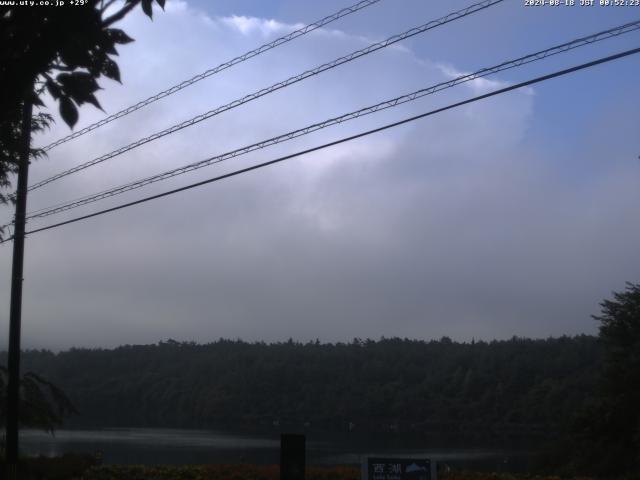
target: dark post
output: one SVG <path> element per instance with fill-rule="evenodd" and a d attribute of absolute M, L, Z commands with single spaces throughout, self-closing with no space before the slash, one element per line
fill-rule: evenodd
<path fill-rule="evenodd" d="M 281 441 L 280 470 L 280 480 L 304 480 L 305 476 L 305 436 L 300 434 L 281 434 Z"/>
<path fill-rule="evenodd" d="M 17 479 L 18 453 L 19 398 L 20 382 L 20 346 L 22 291 L 25 223 L 30 145 L 32 108 L 31 97 L 33 91 L 29 90 L 23 103 L 20 154 L 18 161 L 18 168 L 12 268 L 9 338 L 6 434 L 6 456 L 8 479 Z"/>

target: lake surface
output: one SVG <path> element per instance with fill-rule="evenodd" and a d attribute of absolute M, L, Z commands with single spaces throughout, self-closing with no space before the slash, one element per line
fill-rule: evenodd
<path fill-rule="evenodd" d="M 53 437 L 41 431 L 27 430 L 21 432 L 21 451 L 30 455 L 54 456 L 70 452 L 95 454 L 99 452 L 105 464 L 188 464 L 235 463 L 277 464 L 279 460 L 279 434 L 252 435 L 200 430 L 154 429 L 105 429 L 101 430 L 58 430 Z M 481 471 L 526 471 L 531 455 L 527 452 L 502 449 L 480 449 L 422 448 L 414 442 L 409 445 L 396 437 L 391 441 L 346 435 L 342 436 L 324 437 L 307 434 L 307 465 L 360 465 L 363 458 L 370 456 L 405 456 L 432 459 L 449 465 L 453 468 L 463 468 Z"/>

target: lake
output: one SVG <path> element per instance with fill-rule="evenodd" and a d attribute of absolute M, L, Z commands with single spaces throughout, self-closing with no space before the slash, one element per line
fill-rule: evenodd
<path fill-rule="evenodd" d="M 54 456 L 69 452 L 96 454 L 101 452 L 104 464 L 190 464 L 235 463 L 274 464 L 279 463 L 279 434 L 237 434 L 225 432 L 200 430 L 156 429 L 104 429 L 100 430 L 57 430 L 54 437 L 43 432 L 34 430 L 23 430 L 20 435 L 22 452 L 31 455 Z M 397 437 L 390 439 L 346 435 L 336 436 L 318 436 L 307 434 L 307 465 L 359 465 L 366 456 L 406 456 L 432 459 L 449 465 L 453 468 L 462 468 L 481 471 L 525 471 L 531 457 L 530 452 L 501 449 L 464 448 L 426 448 L 411 442 L 404 442 Z"/>

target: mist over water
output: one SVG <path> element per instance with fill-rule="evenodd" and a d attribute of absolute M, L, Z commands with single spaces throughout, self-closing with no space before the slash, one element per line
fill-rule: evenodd
<path fill-rule="evenodd" d="M 161 429 L 106 429 L 102 430 L 59 430 L 52 436 L 40 431 L 28 430 L 21 432 L 21 442 L 24 453 L 31 455 L 58 456 L 68 452 L 101 455 L 104 464 L 206 464 L 219 463 L 278 464 L 280 451 L 279 434 L 259 434 L 253 435 L 201 430 Z M 375 438 L 345 435 L 316 436 L 308 435 L 307 440 L 307 465 L 346 465 L 359 466 L 367 456 L 390 456 L 428 458 L 457 469 L 469 469 L 491 471 L 524 471 L 532 454 L 525 450 L 512 450 L 501 448 L 419 448 L 413 440 L 404 441 L 400 438 Z"/>

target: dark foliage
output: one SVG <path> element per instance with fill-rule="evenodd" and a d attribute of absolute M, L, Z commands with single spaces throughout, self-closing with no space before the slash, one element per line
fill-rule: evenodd
<path fill-rule="evenodd" d="M 20 422 L 23 427 L 39 428 L 52 433 L 56 427 L 60 426 L 64 417 L 77 412 L 75 408 L 63 391 L 51 382 L 32 372 L 27 372 L 22 377 L 20 384 L 20 411 L 21 415 Z M 0 426 L 5 426 L 6 420 L 5 403 L 8 373 L 6 367 L 0 366 Z"/>
<path fill-rule="evenodd" d="M 613 299 L 601 303 L 602 310 L 600 315 L 593 318 L 601 323 L 599 338 L 602 345 L 603 357 L 598 394 L 595 400 L 579 418 L 575 426 L 573 440 L 574 447 L 571 451 L 573 470 L 577 472 L 611 476 L 632 474 L 640 475 L 640 284 L 628 283 L 626 291 L 613 294 Z"/>
<path fill-rule="evenodd" d="M 467 435 L 476 433 L 482 438 L 512 434 L 541 435 L 564 431 L 577 411 L 588 405 L 596 383 L 595 372 L 599 354 L 596 338 L 588 336 L 542 340 L 513 339 L 508 341 L 457 343 L 447 339 L 427 342 L 396 339 L 354 341 L 348 344 L 297 343 L 293 342 L 270 344 L 223 340 L 205 345 L 167 341 L 156 345 L 126 346 L 111 350 L 74 349 L 56 354 L 46 351 L 26 351 L 23 358 L 25 366 L 45 375 L 66 391 L 78 408 L 80 415 L 70 420 L 77 426 L 123 427 L 272 428 L 275 421 L 281 427 L 342 431 L 352 429 L 359 431 L 433 432 Z"/>
<path fill-rule="evenodd" d="M 640 381 L 640 284 L 629 284 L 626 292 L 614 293 L 614 300 L 606 300 L 601 304 L 602 310 L 601 315 L 593 317 L 600 322 L 600 338 L 604 348 L 604 358 L 602 382 L 603 397 L 611 404 L 611 427 L 627 441 L 636 441 L 635 453 L 640 454 Z"/>
<path fill-rule="evenodd" d="M 100 460 L 90 455 L 82 454 L 65 454 L 59 457 L 31 457 L 23 458 L 19 465 L 19 478 L 22 480 L 68 480 L 86 478 L 84 475 L 90 468 L 100 466 Z M 4 479 L 3 475 L 5 468 L 0 462 L 0 480 Z"/>
<path fill-rule="evenodd" d="M 140 3 L 147 16 L 152 16 L 151 0 L 126 0 L 118 9 L 107 12 L 107 8 L 114 4 L 113 0 L 87 0 L 85 4 L 67 8 L 12 6 L 0 6 L 0 135 L 0 188 L 9 187 L 11 176 L 16 170 L 21 132 L 21 113 L 23 103 L 28 100 L 38 107 L 45 107 L 40 97 L 46 91 L 57 101 L 61 117 L 72 128 L 78 120 L 78 107 L 88 102 L 101 109 L 95 93 L 100 89 L 97 79 L 103 76 L 120 82 L 119 68 L 113 58 L 117 55 L 116 46 L 134 41 L 125 32 L 112 26 Z M 48 124 L 50 117 L 36 114 L 41 126 Z M 0 193 L 0 202 L 6 203 L 9 198 Z M 165 0 L 156 0 L 160 7 L 164 6 Z"/>
<path fill-rule="evenodd" d="M 568 433 L 549 445 L 540 460 L 548 472 L 570 475 L 576 474 L 609 478 L 640 478 L 640 375 L 640 284 L 629 284 L 626 291 L 613 294 L 613 299 L 601 302 L 601 315 L 592 317 L 600 323 L 599 344 L 602 360 L 598 365 L 598 375 L 593 394 L 584 407 L 575 418 Z"/>

